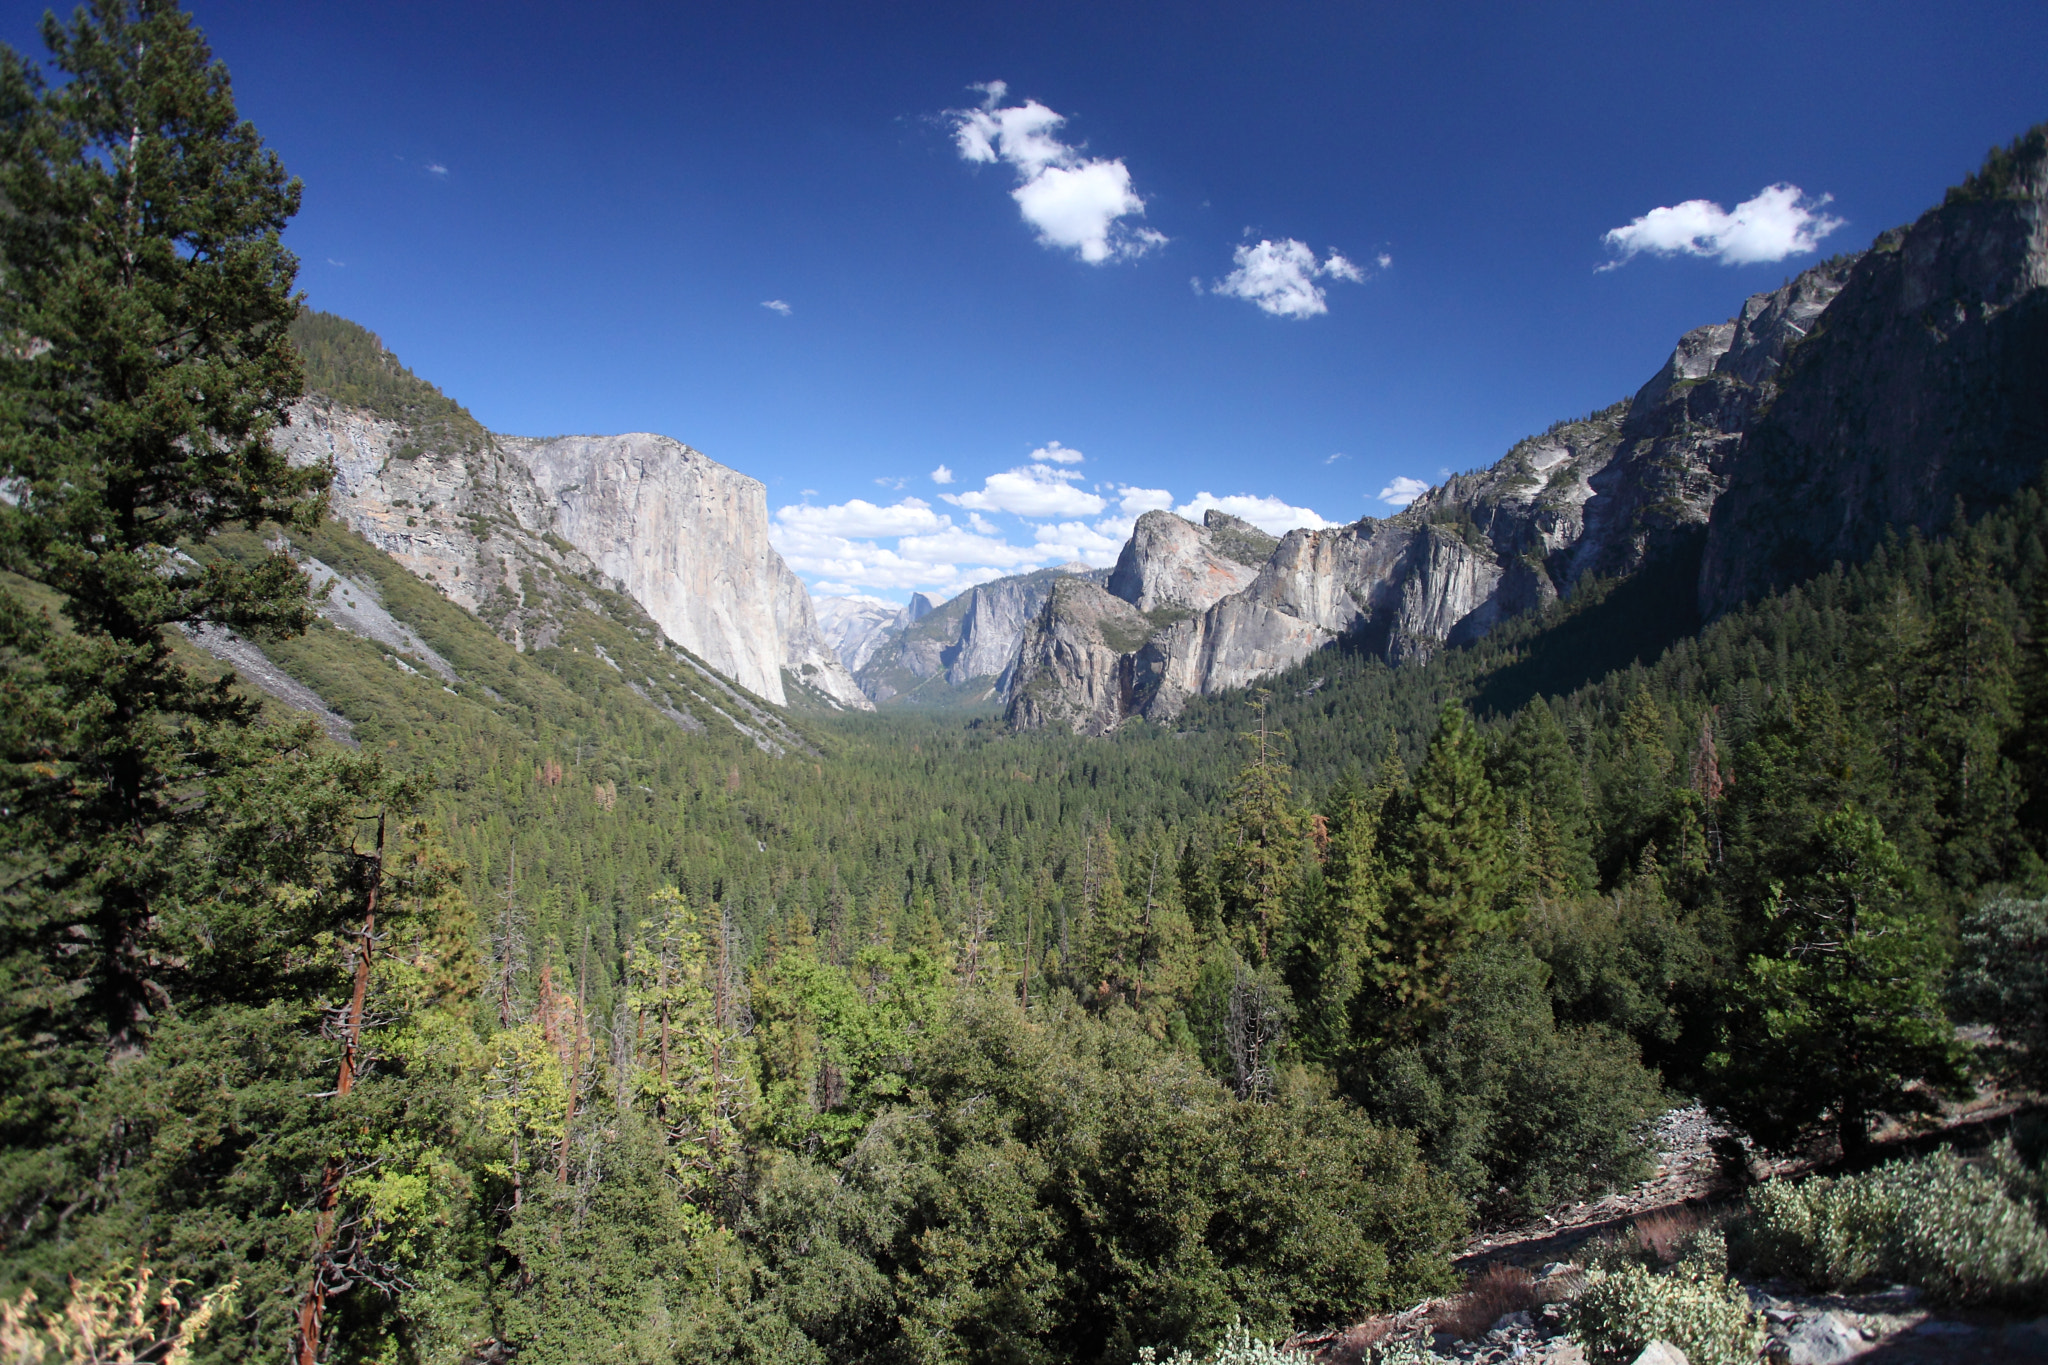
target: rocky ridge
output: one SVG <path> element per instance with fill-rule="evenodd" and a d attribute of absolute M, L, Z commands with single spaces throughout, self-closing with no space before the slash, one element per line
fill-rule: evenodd
<path fill-rule="evenodd" d="M 1132 715 L 1170 720 L 1192 696 L 1245 685 L 1345 636 L 1391 661 L 1422 660 L 1569 593 L 1589 575 L 1625 578 L 1659 562 L 1696 587 L 1695 600 L 1670 603 L 1671 611 L 1710 618 L 1761 594 L 1869 554 L 1888 533 L 1943 529 L 1958 512 L 1975 517 L 2042 472 L 2048 449 L 2048 183 L 2048 124 L 2007 147 L 1912 226 L 1882 234 L 1871 250 L 1817 264 L 1777 290 L 1752 296 L 1733 319 L 1685 333 L 1662 368 L 1628 401 L 1522 441 L 1491 468 L 1448 479 L 1395 516 L 1331 530 L 1290 532 L 1248 583 L 1182 619 L 1159 623 L 1138 649 L 1115 657 L 1073 648 L 1102 610 L 1090 601 L 1072 630 L 1046 621 L 1018 661 L 1008 719 L 1017 726 L 1070 722 L 1099 734 Z M 1185 582 L 1192 531 L 1153 521 L 1128 544 L 1109 589 L 1139 610 L 1161 599 L 1151 581 Z"/>
<path fill-rule="evenodd" d="M 1099 584 L 1110 572 L 1074 562 L 981 583 L 944 603 L 912 614 L 923 594 L 916 594 L 900 619 L 863 640 L 860 648 L 862 660 L 855 673 L 860 687 L 877 703 L 984 701 L 1008 696 L 1012 668 L 1029 621 L 1040 612 L 1055 582 L 1070 577 Z"/>
<path fill-rule="evenodd" d="M 332 462 L 331 510 L 337 519 L 522 649 L 549 647 L 571 609 L 602 610 L 585 584 L 617 585 L 669 638 L 729 680 L 771 704 L 786 705 L 793 688 L 830 707 L 872 707 L 820 630 L 805 588 L 768 543 L 764 486 L 669 438 L 647 434 L 539 439 L 496 436 L 476 426 L 443 424 L 424 436 L 408 423 L 313 395 L 295 406 L 277 438 L 296 463 Z"/>
<path fill-rule="evenodd" d="M 1522 441 L 1490 469 L 1451 478 L 1394 516 L 1335 529 L 1290 531 L 1255 567 L 1206 547 L 1219 525 L 1198 528 L 1167 513 L 1146 514 L 1109 580 L 1109 590 L 1139 612 L 1168 609 L 1126 659 L 1090 654 L 1100 672 L 1077 673 L 1085 658 L 1071 649 L 1076 632 L 1045 622 L 1019 659 L 1008 719 L 1026 728 L 1071 715 L 1092 733 L 1106 732 L 1131 715 L 1169 721 L 1190 697 L 1238 687 L 1290 666 L 1341 637 L 1352 636 L 1393 662 L 1425 661 L 1440 649 L 1474 640 L 1504 618 L 1554 601 L 1587 574 L 1623 575 L 1697 540 L 1726 481 L 1728 461 L 1753 417 L 1773 396 L 1786 351 L 1841 288 L 1849 264 L 1839 259 L 1807 271 L 1780 289 L 1751 298 L 1735 319 L 1688 333 L 1636 398 Z M 1073 702 L 1052 703 L 1048 688 L 1072 688 Z M 1043 651 L 1056 641 L 1069 648 L 1058 661 Z M 1019 707 L 1028 683 L 1038 702 Z"/>

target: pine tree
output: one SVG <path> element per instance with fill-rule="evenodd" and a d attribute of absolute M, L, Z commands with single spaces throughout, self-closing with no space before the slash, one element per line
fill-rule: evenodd
<path fill-rule="evenodd" d="M 1306 819 L 1293 803 L 1286 767 L 1273 750 L 1284 734 L 1267 726 L 1264 699 L 1256 703 L 1260 728 L 1246 737 L 1253 747 L 1253 756 L 1239 772 L 1228 805 L 1216 857 L 1216 884 L 1222 925 L 1237 937 L 1244 957 L 1261 966 L 1272 960 L 1275 948 L 1285 942 L 1294 895 L 1310 850 Z"/>
<path fill-rule="evenodd" d="M 1449 979 L 1449 964 L 1480 936 L 1506 927 L 1510 916 L 1510 869 L 1503 844 L 1505 804 L 1484 771 L 1483 740 L 1460 705 L 1445 704 L 1426 756 L 1383 839 L 1396 854 L 1389 881 L 1389 903 L 1385 930 L 1375 943 L 1374 971 L 1388 1017 L 1382 1027 L 1403 1028 L 1403 1019 L 1441 1004 Z"/>
<path fill-rule="evenodd" d="M 305 580 L 281 551 L 248 563 L 192 555 L 228 525 L 312 527 L 321 515 L 325 470 L 292 468 L 268 437 L 303 384 L 286 329 L 300 306 L 291 289 L 296 263 L 278 239 L 300 193 L 250 125 L 238 119 L 227 75 L 185 15 L 162 0 L 100 0 L 66 26 L 47 17 L 43 32 L 62 82 L 50 86 L 23 56 L 0 52 L 0 477 L 14 492 L 0 507 L 0 564 L 56 592 L 69 630 L 0 592 L 0 643 L 27 677 L 7 694 L 9 759 L 40 765 L 8 780 L 10 882 L 25 877 L 36 906 L 10 937 L 79 989 L 75 1010 L 116 1052 L 135 1052 L 177 992 L 179 951 L 164 942 L 197 839 L 219 813 L 191 801 L 203 776 L 259 759 L 244 738 L 259 716 L 254 701 L 177 661 L 167 627 L 293 634 L 312 619 Z"/>
<path fill-rule="evenodd" d="M 1866 1146 L 1873 1115 L 1932 1112 L 1938 1094 L 1962 1081 L 1958 1046 L 1940 1003 L 1947 959 L 1933 914 L 1914 894 L 1913 877 L 1875 818 L 1849 807 L 1825 816 L 1788 862 L 1800 871 L 1772 885 L 1762 908 L 1763 932 L 1722 1006 L 1722 1048 L 1709 1062 L 1717 1103 L 1758 1139 L 1781 1149 L 1818 1132 L 1832 1131 L 1847 1152 Z"/>

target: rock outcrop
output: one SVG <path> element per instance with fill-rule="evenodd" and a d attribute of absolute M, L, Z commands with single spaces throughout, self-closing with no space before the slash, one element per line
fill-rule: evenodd
<path fill-rule="evenodd" d="M 1686 333 L 1662 368 L 1633 399 L 1521 441 L 1491 468 L 1451 478 L 1394 516 L 1330 530 L 1289 532 L 1252 571 L 1244 564 L 1247 526 L 1214 513 L 1203 529 L 1161 512 L 1143 517 L 1109 581 L 1110 591 L 1144 617 L 1148 637 L 1117 665 L 1118 689 L 1107 686 L 1107 664 L 1081 668 L 1074 640 L 1089 637 L 1100 604 L 1067 598 L 1091 615 L 1069 631 L 1053 620 L 1035 628 L 1034 639 L 1064 643 L 1069 653 L 1058 666 L 1025 650 L 1007 714 L 1014 725 L 1072 724 L 1099 734 L 1133 714 L 1166 721 L 1179 713 L 1189 697 L 1247 685 L 1347 635 L 1393 662 L 1425 661 L 1442 649 L 1476 639 L 1502 620 L 1556 600 L 1587 575 L 1626 576 L 1662 554 L 1695 553 L 1745 433 L 1776 393 L 1785 356 L 1842 288 L 1853 261 L 1840 259 L 1809 270 L 1778 290 L 1752 297 L 1734 320 Z M 1048 690 L 1071 685 L 1076 696 L 1056 702 Z M 1027 675 L 1037 690 L 1028 706 L 1020 700 Z"/>
<path fill-rule="evenodd" d="M 1699 607 L 1709 617 L 1841 562 L 1861 560 L 1893 529 L 1945 530 L 1958 506 L 1975 517 L 2041 473 L 2048 456 L 2048 124 L 2023 138 L 1909 227 L 1885 233 L 1849 274 L 1841 290 L 1790 357 L 1780 397 L 1750 435 L 1725 495 L 1714 507 L 1699 584 Z"/>
<path fill-rule="evenodd" d="M 668 437 L 646 433 L 542 439 L 499 437 L 496 443 L 527 470 L 552 514 L 549 530 L 587 557 L 605 577 L 618 583 L 674 641 L 750 692 L 778 705 L 786 702 L 783 670 L 842 705 L 870 706 L 821 633 L 806 590 L 769 543 L 765 486 Z"/>
<path fill-rule="evenodd" d="M 1042 608 L 1055 582 L 1068 576 L 1098 583 L 1108 572 L 1079 564 L 1067 564 L 981 583 L 941 605 L 932 606 L 923 594 L 914 595 L 903 619 L 869 638 L 857 677 L 860 687 L 877 703 L 951 704 L 1007 697 L 1011 671 L 1029 622 Z"/>
<path fill-rule="evenodd" d="M 1131 605 L 1084 578 L 1063 575 L 1052 583 L 1044 608 L 1031 620 L 1021 640 L 1007 708 L 1012 723 L 1027 729 L 1059 724 L 1081 734 L 1100 735 L 1114 729 L 1131 709 L 1129 656 L 1144 642 L 1152 624 Z"/>
<path fill-rule="evenodd" d="M 331 504 L 335 517 L 523 649 L 550 646 L 566 610 L 597 607 L 585 583 L 614 583 L 675 643 L 755 695 L 780 706 L 789 700 L 786 678 L 831 706 L 872 707 L 820 629 L 806 589 L 768 543 L 764 486 L 669 438 L 647 434 L 539 439 L 496 436 L 471 423 L 442 424 L 427 441 L 404 423 L 315 397 L 296 405 L 278 438 L 296 463 L 330 460 L 335 470 Z"/>
<path fill-rule="evenodd" d="M 1134 606 L 1140 612 L 1199 612 L 1250 584 L 1278 541 L 1237 518 L 1211 508 L 1200 527 L 1168 511 L 1151 511 L 1140 516 L 1106 584 L 1109 592 Z"/>

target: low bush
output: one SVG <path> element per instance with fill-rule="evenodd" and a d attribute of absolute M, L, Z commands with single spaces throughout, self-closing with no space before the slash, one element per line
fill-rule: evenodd
<path fill-rule="evenodd" d="M 1823 1289 L 1843 1288 L 1873 1274 L 1915 1283 L 1938 1302 L 1958 1305 L 2032 1302 L 2048 1290 L 2048 1234 L 2029 1195 L 2039 1175 L 2008 1139 L 1994 1150 L 1989 1169 L 1973 1166 L 1948 1151 L 1836 1180 L 1816 1179 L 1797 1185 L 1774 1180 L 1753 1193 L 1737 1251 L 1742 1263 L 1759 1273 L 1783 1275 Z"/>
<path fill-rule="evenodd" d="M 1138 1359 L 1140 1365 L 1301 1365 L 1302 1357 L 1256 1338 L 1244 1324 L 1240 1323 L 1225 1331 L 1224 1338 L 1212 1352 L 1198 1357 L 1184 1350 L 1161 1358 L 1153 1347 L 1140 1348 Z"/>
<path fill-rule="evenodd" d="M 1593 1365 L 1626 1365 L 1654 1340 L 1664 1340 L 1678 1347 L 1692 1365 L 1753 1365 L 1765 1342 L 1764 1325 L 1741 1286 L 1695 1262 L 1682 1262 L 1675 1271 L 1659 1274 L 1636 1262 L 1611 1272 L 1595 1273 L 1566 1318 Z"/>

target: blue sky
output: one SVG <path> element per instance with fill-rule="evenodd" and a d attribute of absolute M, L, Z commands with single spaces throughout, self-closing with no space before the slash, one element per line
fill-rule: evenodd
<path fill-rule="evenodd" d="M 782 551 L 819 590 L 901 597 L 1076 557 L 1106 563 L 1136 509 L 1219 500 L 1273 525 L 1389 513 L 1381 491 L 1491 462 L 1519 437 L 1633 392 L 1687 328 L 1731 316 L 1745 296 L 1923 211 L 1997 143 L 2048 115 L 2048 6 L 2032 3 L 1376 5 L 1360 3 L 944 5 L 202 3 L 194 13 L 235 77 L 240 104 L 307 186 L 290 238 L 310 303 L 355 318 L 494 429 L 521 434 L 657 430 L 765 481 Z M 36 8 L 9 3 L 4 39 L 34 51 Z"/>

